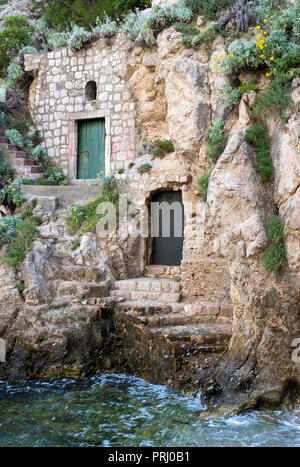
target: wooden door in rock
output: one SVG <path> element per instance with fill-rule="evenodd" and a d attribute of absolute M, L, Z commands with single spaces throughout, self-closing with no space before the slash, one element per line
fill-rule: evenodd
<path fill-rule="evenodd" d="M 97 174 L 105 170 L 105 120 L 103 119 L 80 121 L 78 125 L 78 156 L 77 179 L 97 179 Z"/>
<path fill-rule="evenodd" d="M 182 201 L 182 191 L 165 191 L 154 194 L 151 201 L 151 225 L 152 247 L 152 264 L 157 265 L 179 266 L 182 262 L 184 234 L 184 209 Z"/>

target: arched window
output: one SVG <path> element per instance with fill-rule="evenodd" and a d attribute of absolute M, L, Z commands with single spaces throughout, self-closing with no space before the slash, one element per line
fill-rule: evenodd
<path fill-rule="evenodd" d="M 85 97 L 87 101 L 92 101 L 96 100 L 97 94 L 97 86 L 95 81 L 90 81 L 86 84 L 85 91 Z"/>

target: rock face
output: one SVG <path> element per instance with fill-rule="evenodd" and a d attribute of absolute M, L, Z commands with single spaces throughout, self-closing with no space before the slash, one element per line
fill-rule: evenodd
<path fill-rule="evenodd" d="M 298 260 L 299 256 L 299 154 L 297 154 L 297 138 L 299 134 L 299 115 L 294 114 L 285 129 L 272 119 L 265 121 L 273 138 L 272 153 L 276 179 L 267 186 L 262 187 L 253 168 L 253 155 L 244 138 L 244 132 L 239 130 L 232 135 L 213 172 L 209 188 L 208 203 L 215 222 L 215 230 L 216 236 L 215 247 L 226 258 L 231 282 L 231 296 L 234 307 L 233 335 L 228 350 L 220 366 L 208 379 L 206 385 L 206 399 L 212 403 L 225 403 L 235 404 L 241 409 L 280 406 L 290 407 L 299 401 L 300 365 L 292 361 L 293 339 L 299 336 L 300 330 L 299 282 L 300 272 Z M 265 222 L 267 218 L 276 214 L 276 208 L 285 222 L 285 238 L 287 249 L 287 264 L 276 273 L 266 273 L 262 266 L 262 257 L 266 247 Z M 288 176 L 288 171 L 292 166 L 292 173 Z"/>
<path fill-rule="evenodd" d="M 40 228 L 41 239 L 35 242 L 33 250 L 27 257 L 17 277 L 9 268 L 1 267 L 1 337 L 6 341 L 7 362 L 1 365 L 1 377 L 20 378 L 63 376 L 79 377 L 96 370 L 109 368 L 110 351 L 105 351 L 105 345 L 109 345 L 109 338 L 105 339 L 112 329 L 112 302 L 101 297 L 107 297 L 109 289 L 114 282 L 105 254 L 101 249 L 97 236 L 91 233 L 83 236 L 79 247 L 72 252 L 72 238 L 65 233 L 65 226 L 62 221 L 52 222 Z M 15 287 L 21 279 L 24 283 L 25 288 L 22 298 Z"/>

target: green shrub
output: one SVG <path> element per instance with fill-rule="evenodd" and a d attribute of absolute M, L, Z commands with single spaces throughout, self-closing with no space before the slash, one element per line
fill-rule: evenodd
<path fill-rule="evenodd" d="M 96 199 L 83 205 L 77 204 L 70 206 L 67 213 L 66 220 L 69 228 L 72 233 L 77 232 L 82 233 L 90 231 L 95 231 L 97 224 L 102 216 L 96 212 L 99 204 L 106 202 L 113 203 L 116 207 L 117 212 L 118 210 L 118 204 L 119 196 L 116 181 L 114 176 L 109 176 L 104 178 L 103 182 L 101 195 Z"/>
<path fill-rule="evenodd" d="M 155 43 L 155 36 L 166 27 L 176 21 L 187 22 L 191 20 L 192 14 L 190 10 L 186 8 L 182 2 L 178 2 L 178 4 L 166 6 L 165 8 L 157 7 L 153 9 L 148 13 L 141 12 L 137 10 L 133 12 L 129 12 L 122 30 L 135 44 L 145 46 L 143 45 L 150 46 Z"/>
<path fill-rule="evenodd" d="M 16 289 L 17 287 L 17 289 L 20 294 L 21 295 L 22 295 L 25 289 L 25 283 L 23 281 L 19 281 L 17 284 Z"/>
<path fill-rule="evenodd" d="M 176 30 L 182 33 L 182 42 L 186 48 L 193 48 L 197 50 L 202 43 L 209 48 L 212 46 L 213 41 L 217 38 L 218 34 L 222 31 L 222 25 L 216 22 L 212 22 L 207 30 L 203 32 L 200 32 L 199 29 L 192 25 L 187 25 L 183 23 L 176 23 Z"/>
<path fill-rule="evenodd" d="M 79 247 L 81 242 L 79 241 L 81 240 L 74 240 L 72 243 L 71 250 L 74 251 Z"/>
<path fill-rule="evenodd" d="M 227 100 L 227 104 L 230 106 L 239 102 L 243 94 L 247 94 L 251 92 L 252 91 L 258 91 L 259 89 L 258 85 L 255 84 L 256 77 L 253 78 L 253 79 L 248 82 L 244 83 L 242 83 L 237 87 L 233 88 L 233 87 L 229 85 L 226 90 Z"/>
<path fill-rule="evenodd" d="M 275 216 L 274 218 L 267 220 L 267 234 L 269 242 L 269 245 L 266 251 L 265 256 L 263 262 L 264 266 L 267 271 L 274 271 L 278 270 L 283 262 L 286 255 L 283 231 L 284 233 L 284 222 Z"/>
<path fill-rule="evenodd" d="M 30 26 L 28 19 L 24 14 L 19 16 L 14 16 L 6 17 L 3 23 L 3 29 L 0 33 L 0 76 L 5 76 L 7 69 L 14 58 L 17 57 L 23 46 L 29 45 L 33 45 L 34 42 L 33 37 L 33 27 Z"/>
<path fill-rule="evenodd" d="M 209 134 L 207 139 L 207 143 L 209 148 L 206 152 L 206 157 L 215 161 L 216 161 L 222 153 L 225 148 L 226 142 L 226 137 L 224 129 L 225 122 L 223 120 L 219 120 L 214 122 L 209 130 Z"/>
<path fill-rule="evenodd" d="M 1 160 L 0 161 L 0 186 L 3 187 L 7 185 L 13 177 L 14 175 L 14 171 L 11 167 L 8 160 L 7 159 L 3 159 Z"/>
<path fill-rule="evenodd" d="M 38 145 L 31 150 L 31 155 L 33 159 L 38 166 L 43 166 L 48 162 L 48 158 L 42 146 L 40 145 Z"/>
<path fill-rule="evenodd" d="M 55 167 L 48 167 L 47 170 L 47 172 L 49 176 L 49 180 L 51 180 L 55 181 L 59 183 L 63 182 L 65 179 L 64 173 L 63 173 L 62 169 Z"/>
<path fill-rule="evenodd" d="M 24 74 L 24 70 L 21 66 L 19 62 L 19 57 L 15 57 L 8 67 L 7 68 L 7 75 L 6 79 L 8 87 L 12 88 L 16 82 L 22 78 Z"/>
<path fill-rule="evenodd" d="M 137 152 L 139 156 L 147 154 L 151 154 L 152 152 L 155 148 L 153 144 L 146 142 L 142 142 L 139 146 L 137 150 Z"/>
<path fill-rule="evenodd" d="M 13 205 L 16 206 L 20 206 L 26 199 L 24 195 L 22 195 L 20 189 L 21 179 L 17 179 L 9 184 L 9 185 L 3 187 L 0 191 L 0 199 L 4 200 L 6 198 L 8 203 Z"/>
<path fill-rule="evenodd" d="M 15 236 L 16 232 L 17 225 L 21 222 L 21 219 L 11 216 L 6 216 L 8 217 L 1 218 L 0 221 L 0 243 L 2 244 L 7 242 L 11 236 Z"/>
<path fill-rule="evenodd" d="M 143 164 L 137 168 L 138 172 L 142 174 L 143 173 L 150 172 L 152 168 L 153 167 L 149 164 Z"/>
<path fill-rule="evenodd" d="M 0 129 L 3 125 L 4 127 L 4 125 L 6 121 L 6 117 L 4 112 L 0 111 Z"/>
<path fill-rule="evenodd" d="M 6 251 L 0 257 L 3 263 L 14 267 L 18 267 L 22 263 L 32 247 L 33 242 L 39 237 L 39 233 L 36 227 L 41 224 L 41 218 L 31 217 L 24 220 L 17 224 L 15 231 L 15 235 L 9 238 L 6 243 Z"/>
<path fill-rule="evenodd" d="M 260 176 L 262 182 L 268 181 L 273 171 L 272 163 L 270 155 L 270 146 L 268 133 L 266 128 L 263 124 L 257 123 L 248 128 L 246 132 L 246 138 L 247 142 L 256 146 L 256 168 Z"/>
<path fill-rule="evenodd" d="M 263 111 L 266 112 L 282 111 L 284 109 L 291 103 L 291 98 L 287 93 L 290 83 L 291 79 L 291 75 L 286 75 L 280 74 L 273 80 L 270 83 L 266 89 L 262 94 L 257 97 L 253 110 L 253 114 L 256 115 Z"/>
<path fill-rule="evenodd" d="M 138 8 L 143 9 L 151 6 L 150 0 L 64 0 L 64 3 L 60 0 L 48 0 L 44 5 L 39 2 L 36 2 L 39 7 L 42 7 L 48 24 L 61 30 L 69 27 L 71 23 L 75 23 L 86 28 L 95 22 L 97 18 L 105 18 L 106 15 L 113 17 L 123 17 L 131 10 Z"/>
<path fill-rule="evenodd" d="M 152 151 L 152 154 L 156 157 L 162 157 L 167 153 L 171 153 L 175 151 L 175 149 L 172 141 L 170 140 L 156 140 L 154 144 L 156 145 Z"/>
<path fill-rule="evenodd" d="M 198 180 L 198 184 L 200 189 L 199 196 L 201 197 L 203 201 L 207 201 L 207 194 L 208 186 L 211 174 L 211 170 L 204 172 L 203 174 Z"/>
<path fill-rule="evenodd" d="M 154 157 L 158 157 L 160 158 L 164 157 L 165 153 L 165 152 L 162 148 L 158 147 L 152 150 L 152 154 Z"/>
<path fill-rule="evenodd" d="M 33 143 L 38 145 L 41 141 L 41 139 L 40 132 L 38 130 L 34 129 L 28 132 L 27 138 L 33 142 Z"/>
<path fill-rule="evenodd" d="M 97 25 L 93 28 L 92 33 L 93 37 L 97 38 L 101 36 L 103 36 L 107 38 L 111 37 L 117 32 L 118 28 L 117 22 L 108 17 L 106 17 L 104 21 L 97 21 Z"/>
<path fill-rule="evenodd" d="M 5 264 L 15 267 L 21 264 L 32 247 L 33 241 L 39 237 L 39 233 L 37 228 L 42 222 L 42 218 L 33 215 L 33 210 L 37 203 L 32 203 L 25 206 L 25 207 L 21 213 L 20 218 L 14 217 L 7 217 L 0 220 L 0 239 L 1 237 L 1 230 L 3 235 L 1 240 L 5 245 L 5 251 L 0 257 L 1 261 Z"/>
<path fill-rule="evenodd" d="M 185 5 L 195 14 L 199 14 L 203 15 L 206 19 L 210 20 L 214 20 L 219 14 L 221 10 L 232 4 L 235 0 L 185 0 Z"/>
<path fill-rule="evenodd" d="M 256 22 L 256 24 L 264 24 L 264 19 L 269 17 L 271 15 L 278 14 L 280 10 L 276 7 L 279 6 L 277 5 L 282 6 L 286 4 L 286 0 L 260 0 L 256 2 L 252 9 L 252 13 Z"/>
<path fill-rule="evenodd" d="M 7 139 L 8 139 L 10 143 L 20 149 L 23 149 L 24 147 L 24 140 L 21 134 L 18 130 L 12 129 L 10 130 L 6 130 L 5 135 Z"/>
<path fill-rule="evenodd" d="M 69 46 L 72 51 L 80 50 L 83 46 L 85 44 L 91 41 L 92 37 L 92 33 L 79 26 L 75 24 L 73 24 L 72 30 L 70 35 L 69 37 L 68 44 Z"/>

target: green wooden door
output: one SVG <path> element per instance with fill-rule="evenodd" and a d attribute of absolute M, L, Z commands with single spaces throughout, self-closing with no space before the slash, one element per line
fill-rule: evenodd
<path fill-rule="evenodd" d="M 97 179 L 97 173 L 105 170 L 105 121 L 104 120 L 91 120 L 79 122 L 78 152 L 78 162 L 77 179 Z"/>

